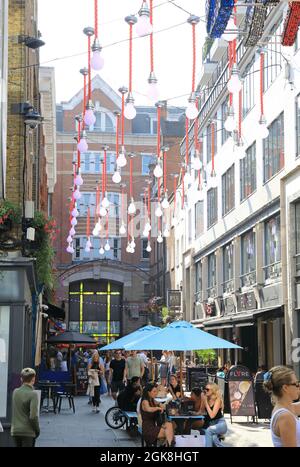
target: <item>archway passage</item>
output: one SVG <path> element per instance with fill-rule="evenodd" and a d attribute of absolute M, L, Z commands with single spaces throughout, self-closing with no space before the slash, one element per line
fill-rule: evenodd
<path fill-rule="evenodd" d="M 86 280 L 70 283 L 69 290 L 69 329 L 76 330 L 82 333 L 88 334 L 98 338 L 99 343 L 104 344 L 109 343 L 119 337 L 121 332 L 122 316 L 122 299 L 123 285 L 109 281 L 101 280 Z"/>

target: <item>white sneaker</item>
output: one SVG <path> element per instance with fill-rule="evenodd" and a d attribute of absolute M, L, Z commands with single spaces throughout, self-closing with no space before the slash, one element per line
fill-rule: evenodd
<path fill-rule="evenodd" d="M 92 409 L 92 412 L 96 413 L 96 408 L 94 406 Z"/>
<path fill-rule="evenodd" d="M 100 411 L 97 407 L 96 412 L 97 413 L 101 412 Z"/>

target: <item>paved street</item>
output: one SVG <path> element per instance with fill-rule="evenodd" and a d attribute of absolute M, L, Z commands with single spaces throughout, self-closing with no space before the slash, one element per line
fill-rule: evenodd
<path fill-rule="evenodd" d="M 104 417 L 106 410 L 113 405 L 112 399 L 107 396 L 102 396 L 101 410 L 99 414 L 93 413 L 87 397 L 77 397 L 75 400 L 76 411 L 75 415 L 68 407 L 67 401 L 65 401 L 60 414 L 56 415 L 52 413 L 41 415 L 41 434 L 37 442 L 37 447 L 115 447 L 119 448 L 140 446 L 140 439 L 131 436 L 125 429 L 113 430 L 108 427 L 105 422 Z M 262 424 L 254 425 L 251 423 L 245 423 L 246 418 L 240 418 L 238 423 L 231 424 L 228 418 L 228 424 L 229 430 L 225 441 L 226 446 L 253 447 L 272 446 L 268 424 Z"/>

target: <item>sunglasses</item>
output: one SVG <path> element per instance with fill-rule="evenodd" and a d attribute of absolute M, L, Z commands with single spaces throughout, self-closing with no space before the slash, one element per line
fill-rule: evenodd
<path fill-rule="evenodd" d="M 299 388 L 300 387 L 300 383 L 298 380 L 298 382 L 287 384 L 290 386 L 296 386 L 294 387 Z"/>
<path fill-rule="evenodd" d="M 210 388 L 206 387 L 203 389 L 206 391 L 210 391 Z"/>

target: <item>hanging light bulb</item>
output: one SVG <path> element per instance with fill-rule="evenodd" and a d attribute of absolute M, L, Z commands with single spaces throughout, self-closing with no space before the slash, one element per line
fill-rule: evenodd
<path fill-rule="evenodd" d="M 116 169 L 113 175 L 112 179 L 113 183 L 118 184 L 121 182 L 121 175 L 118 169 L 116 167 Z M 125 160 L 126 162 L 126 159 Z"/>
<path fill-rule="evenodd" d="M 146 249 L 146 250 L 149 254 L 152 250 L 150 242 L 148 240 L 148 243 Z"/>
<path fill-rule="evenodd" d="M 74 195 L 74 198 L 76 201 L 80 199 L 82 195 L 81 194 L 79 188 L 77 188 L 74 192 L 73 197 Z"/>
<path fill-rule="evenodd" d="M 87 244 L 86 243 L 85 252 L 88 253 L 91 251 L 91 247 Z"/>
<path fill-rule="evenodd" d="M 131 242 L 130 245 L 132 249 L 135 249 L 136 245 L 134 237 L 133 237 Z"/>
<path fill-rule="evenodd" d="M 269 128 L 268 130 L 266 119 L 264 115 L 261 115 L 259 122 L 258 130 L 258 134 L 261 139 L 264 139 L 268 137 L 269 133 Z"/>
<path fill-rule="evenodd" d="M 236 125 L 235 120 L 235 115 L 234 110 L 232 106 L 229 106 L 228 113 L 227 117 L 224 123 L 224 127 L 226 131 L 231 132 L 234 130 Z"/>
<path fill-rule="evenodd" d="M 66 250 L 68 253 L 73 254 L 74 253 L 74 249 L 72 245 L 70 244 L 69 244 Z"/>
<path fill-rule="evenodd" d="M 246 153 L 245 146 L 241 138 L 240 138 L 237 145 L 236 145 L 235 149 L 238 159 L 241 160 L 245 158 L 246 157 Z"/>
<path fill-rule="evenodd" d="M 92 244 L 90 240 L 90 237 L 88 237 L 86 245 L 87 246 L 91 249 L 92 248 Z"/>
<path fill-rule="evenodd" d="M 155 211 L 155 216 L 158 217 L 162 217 L 163 213 L 162 208 L 161 210 L 161 205 L 159 202 L 158 205 Z"/>
<path fill-rule="evenodd" d="M 109 201 L 107 197 L 107 193 L 105 193 L 105 195 L 103 199 L 101 204 L 103 208 L 104 207 L 107 210 L 108 209 L 110 205 Z"/>
<path fill-rule="evenodd" d="M 196 100 L 195 93 L 192 93 L 188 101 L 189 103 L 186 109 L 186 111 L 185 113 L 187 118 L 191 120 L 193 120 L 197 117 L 199 112 L 196 105 Z"/>
<path fill-rule="evenodd" d="M 71 214 L 73 218 L 74 217 L 78 217 L 79 213 L 79 212 L 76 207 L 72 210 Z"/>
<path fill-rule="evenodd" d="M 152 71 L 148 79 L 148 85 L 149 83 L 148 90 L 147 94 L 149 98 L 151 101 L 156 102 L 159 100 L 159 93 L 158 84 L 157 86 L 158 81 L 153 71 Z"/>
<path fill-rule="evenodd" d="M 164 230 L 163 235 L 166 239 L 167 238 L 170 236 L 170 232 L 168 226 L 166 226 Z"/>
<path fill-rule="evenodd" d="M 76 177 L 75 176 L 75 180 L 74 182 L 76 186 L 82 186 L 83 184 L 83 180 L 80 172 L 80 168 Z"/>
<path fill-rule="evenodd" d="M 168 196 L 166 192 L 165 195 L 161 205 L 163 209 L 168 209 L 170 205 L 169 206 Z"/>
<path fill-rule="evenodd" d="M 213 170 L 211 173 L 210 180 L 210 184 L 211 188 L 216 188 L 217 186 L 217 181 L 216 172 Z"/>
<path fill-rule="evenodd" d="M 242 88 L 242 82 L 240 78 L 238 69 L 236 64 L 234 64 L 231 71 L 231 76 L 227 84 L 228 91 L 233 94 L 234 93 L 238 93 Z"/>
<path fill-rule="evenodd" d="M 156 178 L 161 178 L 163 176 L 163 172 L 159 159 L 153 173 Z"/>
<path fill-rule="evenodd" d="M 126 234 L 126 227 L 124 221 L 122 221 L 121 226 L 119 231 L 120 235 L 122 235 Z"/>
<path fill-rule="evenodd" d="M 151 224 L 149 218 L 145 225 L 144 230 L 148 232 L 148 234 L 151 230 Z"/>
<path fill-rule="evenodd" d="M 70 243 L 68 244 L 72 243 L 73 239 L 71 235 L 70 234 L 67 238 L 67 243 Z"/>
<path fill-rule="evenodd" d="M 128 253 L 131 253 L 131 247 L 129 241 L 126 248 L 126 252 Z"/>
<path fill-rule="evenodd" d="M 86 137 L 86 133 L 87 132 L 83 131 L 80 141 L 77 146 L 78 151 L 81 153 L 87 152 L 88 150 L 88 145 Z"/>
<path fill-rule="evenodd" d="M 134 106 L 134 99 L 132 93 L 128 93 L 128 95 L 125 102 L 126 102 L 124 113 L 125 118 L 129 120 L 133 120 L 136 116 L 136 110 Z"/>
<path fill-rule="evenodd" d="M 107 240 L 105 245 L 104 248 L 106 252 L 110 251 L 111 248 L 108 240 Z"/>
<path fill-rule="evenodd" d="M 187 171 L 186 170 L 184 177 L 184 182 L 187 187 L 190 183 L 191 185 L 192 179 L 192 178 L 189 172 Z"/>
<path fill-rule="evenodd" d="M 107 210 L 102 206 L 101 205 L 99 213 L 101 217 L 105 217 L 107 214 Z"/>
<path fill-rule="evenodd" d="M 143 3 L 142 7 L 139 12 L 139 15 L 138 20 L 136 26 L 136 32 L 139 37 L 142 37 L 151 34 L 153 29 L 152 25 L 150 21 L 150 10 L 146 1 L 143 1 Z"/>
<path fill-rule="evenodd" d="M 104 60 L 102 55 L 101 54 L 102 47 L 100 45 L 98 37 L 97 39 L 96 37 L 92 46 L 93 55 L 91 59 L 91 65 L 92 69 L 96 71 L 100 71 L 104 66 Z"/>
<path fill-rule="evenodd" d="M 198 170 L 197 171 L 202 169 L 202 162 L 200 158 L 199 150 L 197 149 L 195 152 L 193 160 L 193 164 L 194 170 Z"/>
<path fill-rule="evenodd" d="M 100 255 L 104 255 L 105 253 L 105 251 L 102 245 L 101 246 L 99 250 Z"/>
<path fill-rule="evenodd" d="M 160 231 L 158 235 L 157 242 L 159 243 L 163 243 L 163 239 L 161 231 Z"/>
<path fill-rule="evenodd" d="M 99 224 L 97 222 L 93 230 L 93 235 L 94 237 L 98 236 L 100 232 L 99 228 Z"/>
<path fill-rule="evenodd" d="M 124 146 L 122 146 L 121 151 L 118 156 L 116 163 L 119 168 L 122 168 L 126 166 L 127 162 L 125 154 L 125 150 Z"/>
<path fill-rule="evenodd" d="M 132 199 L 131 197 L 131 202 L 128 208 L 128 214 L 133 215 L 136 213 L 136 207 L 134 201 L 133 197 Z"/>
<path fill-rule="evenodd" d="M 230 42 L 234 40 L 238 37 L 238 29 L 234 21 L 233 17 L 231 17 L 228 22 L 225 30 L 223 36 L 222 34 L 221 39 L 226 40 L 224 41 Z"/>
<path fill-rule="evenodd" d="M 76 233 L 74 228 L 73 225 L 69 232 L 70 237 L 71 235 L 73 238 Z"/>
<path fill-rule="evenodd" d="M 77 224 L 77 220 L 74 216 L 71 221 L 71 224 L 74 228 Z"/>
<path fill-rule="evenodd" d="M 144 229 L 142 235 L 142 236 L 147 238 L 149 233 L 146 229 Z"/>
<path fill-rule="evenodd" d="M 95 124 L 96 120 L 96 117 L 94 113 L 94 108 L 93 104 L 91 100 L 89 100 L 87 105 L 84 117 L 84 121 L 87 126 L 91 126 Z"/>

